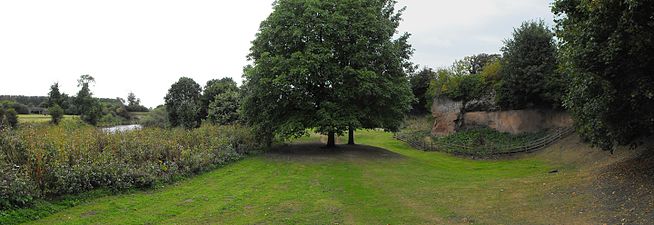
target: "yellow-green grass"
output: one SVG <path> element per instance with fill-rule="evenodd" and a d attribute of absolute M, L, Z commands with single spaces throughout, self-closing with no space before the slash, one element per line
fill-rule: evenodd
<path fill-rule="evenodd" d="M 49 115 L 33 114 L 30 114 L 26 115 L 18 115 L 18 118 L 19 124 L 24 123 L 47 123 L 51 121 L 51 116 Z M 71 120 L 79 118 L 79 116 L 73 115 L 65 115 L 63 120 Z"/>
<path fill-rule="evenodd" d="M 583 179 L 578 168 L 573 165 L 555 163 L 538 154 L 512 160 L 476 161 L 454 157 L 443 153 L 418 151 L 392 138 L 392 134 L 379 131 L 362 131 L 357 133 L 357 143 L 380 148 L 340 146 L 337 150 L 321 149 L 318 145 L 300 144 L 283 147 L 279 151 L 251 157 L 205 174 L 163 188 L 95 198 L 37 221 L 32 224 L 585 224 L 594 223 L 595 213 L 583 210 L 591 200 L 585 193 L 573 193 L 572 188 Z M 303 139 L 306 144 L 312 137 L 315 142 L 322 137 L 314 135 Z M 554 169 L 560 169 L 559 173 L 548 173 Z M 284 148 L 296 150 L 284 153 Z"/>

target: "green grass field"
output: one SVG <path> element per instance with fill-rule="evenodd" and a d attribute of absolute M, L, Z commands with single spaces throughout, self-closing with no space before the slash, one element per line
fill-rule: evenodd
<path fill-rule="evenodd" d="M 580 175 L 575 166 L 553 163 L 537 154 L 523 159 L 491 161 L 476 161 L 454 157 L 443 153 L 418 151 L 392 138 L 392 134 L 378 131 L 362 131 L 357 134 L 358 147 L 341 147 L 335 150 L 322 149 L 320 144 L 309 144 L 310 140 L 318 141 L 318 136 L 303 138 L 302 143 L 283 147 L 265 154 L 254 156 L 202 175 L 168 186 L 152 190 L 96 198 L 37 221 L 32 224 L 587 224 L 593 221 L 592 213 L 581 213 L 590 199 L 581 193 L 571 197 L 571 185 Z M 563 170 L 555 174 L 547 173 L 553 169 Z"/>
<path fill-rule="evenodd" d="M 47 115 L 35 114 L 29 114 L 27 115 L 18 115 L 19 124 L 24 123 L 49 123 L 51 120 L 51 116 Z M 63 120 L 70 120 L 74 119 L 79 118 L 79 116 L 73 115 L 65 115 Z"/>

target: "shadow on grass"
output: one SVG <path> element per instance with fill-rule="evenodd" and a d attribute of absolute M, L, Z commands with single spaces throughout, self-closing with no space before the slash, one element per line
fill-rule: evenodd
<path fill-rule="evenodd" d="M 360 161 L 373 160 L 404 159 L 404 156 L 394 152 L 381 148 L 363 145 L 338 145 L 334 148 L 325 148 L 325 144 L 315 142 L 317 143 L 301 143 L 278 146 L 268 151 L 265 155 L 266 158 L 277 160 L 281 160 L 307 162 L 315 162 L 335 160 Z"/>

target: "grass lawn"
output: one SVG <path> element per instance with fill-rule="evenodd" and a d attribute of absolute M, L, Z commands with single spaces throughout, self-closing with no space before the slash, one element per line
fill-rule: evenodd
<path fill-rule="evenodd" d="M 62 211 L 33 223 L 38 224 L 332 224 L 588 224 L 594 222 L 594 214 L 584 211 L 589 202 L 588 194 L 578 193 L 571 195 L 574 182 L 579 182 L 579 172 L 574 166 L 558 164 L 537 155 L 515 160 L 475 161 L 454 157 L 443 153 L 418 151 L 392 138 L 392 134 L 378 131 L 362 131 L 357 133 L 358 147 L 341 147 L 335 150 L 323 150 L 319 144 L 308 144 L 309 138 L 315 141 L 320 137 L 314 136 L 302 139 L 302 143 L 284 147 L 268 153 L 251 157 L 205 174 L 165 187 L 154 190 L 94 198 L 77 206 Z M 550 174 L 551 169 L 560 169 L 559 173 Z"/>
<path fill-rule="evenodd" d="M 50 115 L 32 114 L 27 114 L 29 115 L 18 115 L 18 118 L 19 124 L 24 123 L 48 123 L 52 120 Z M 64 120 L 69 120 L 77 118 L 79 118 L 79 116 L 73 115 L 64 115 Z"/>

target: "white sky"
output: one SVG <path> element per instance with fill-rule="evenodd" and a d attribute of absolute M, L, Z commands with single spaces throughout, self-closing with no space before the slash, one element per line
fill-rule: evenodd
<path fill-rule="evenodd" d="M 221 1 L 121 0 L 105 1 L 85 0 L 0 0 L 0 95 L 46 95 L 52 82 L 60 82 L 63 91 L 71 95 L 77 93 L 76 80 L 80 75 L 89 74 L 95 77 L 97 82 L 93 90 L 97 97 L 126 97 L 128 92 L 133 91 L 146 106 L 153 107 L 163 103 L 163 98 L 171 84 L 181 76 L 189 76 L 202 85 L 212 78 L 232 77 L 240 84 L 243 66 L 247 64 L 246 56 L 260 22 L 270 14 L 273 0 Z M 551 25 L 550 0 L 399 0 L 398 6 L 408 6 L 400 30 L 412 34 L 411 42 L 415 50 L 413 61 L 418 64 L 431 67 L 445 66 L 465 56 L 480 53 L 498 53 L 503 40 L 509 38 L 513 29 L 523 21 L 541 18 Z"/>

